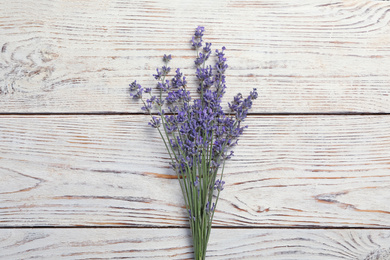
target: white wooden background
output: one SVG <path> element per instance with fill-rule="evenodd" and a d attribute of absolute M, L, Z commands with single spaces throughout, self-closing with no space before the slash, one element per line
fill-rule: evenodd
<path fill-rule="evenodd" d="M 249 126 L 226 170 L 226 186 L 218 206 L 208 252 L 208 259 L 356 259 L 369 260 L 390 259 L 390 2 L 377 0 L 222 0 L 172 1 L 154 0 L 16 0 L 0 2 L 0 259 L 192 259 L 192 250 L 186 214 L 177 181 L 168 166 L 167 155 L 157 133 L 146 125 L 147 117 L 140 113 L 140 105 L 129 99 L 128 84 L 135 79 L 147 86 L 155 84 L 152 75 L 163 54 L 173 54 L 172 67 L 182 67 L 190 82 L 194 83 L 193 58 L 189 40 L 196 26 L 203 25 L 207 31 L 205 38 L 213 43 L 213 48 L 227 47 L 226 54 L 229 60 L 227 101 L 238 92 L 246 93 L 256 86 L 260 94 L 247 121 Z"/>

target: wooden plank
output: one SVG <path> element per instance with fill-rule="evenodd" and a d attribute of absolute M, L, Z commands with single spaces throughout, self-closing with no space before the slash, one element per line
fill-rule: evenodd
<path fill-rule="evenodd" d="M 139 112 L 139 106 L 129 101 L 128 84 L 136 78 L 147 87 L 155 84 L 152 76 L 164 53 L 173 53 L 172 67 L 181 67 L 189 79 L 190 84 L 194 83 L 193 54 L 188 41 L 197 25 L 203 25 L 207 28 L 206 40 L 213 42 L 213 48 L 227 47 L 230 68 L 227 73 L 228 86 L 227 101 L 239 91 L 245 93 L 255 87 L 260 90 L 260 101 L 255 103 L 253 112 L 390 112 L 390 1 L 332 1 L 328 0 L 236 1 L 171 1 L 169 7 L 164 0 L 150 1 L 98 1 L 21 0 L 0 2 L 0 112 Z"/>
<path fill-rule="evenodd" d="M 193 251 L 188 229 L 125 229 L 121 228 L 105 229 L 75 229 L 0 229 L 0 259 L 7 259 L 142 259 L 193 259 Z M 325 259 L 344 259 L 379 260 L 389 259 L 390 253 L 389 243 L 390 237 L 390 230 L 310 230 L 288 229 L 215 229 L 212 233 L 209 244 L 207 259 L 306 259 L 310 260 Z"/>
<path fill-rule="evenodd" d="M 168 164 L 168 156 L 156 131 L 146 125 L 147 117 L 141 116 L 0 116 L 0 226 L 110 226 L 114 225 L 143 226 L 187 226 L 187 219 L 178 183 Z M 220 226 L 323 226 L 346 227 L 388 227 L 390 223 L 389 189 L 390 183 L 390 137 L 389 133 L 390 117 L 386 116 L 251 116 L 247 121 L 249 128 L 240 141 L 235 152 L 236 156 L 227 163 L 225 174 L 226 188 L 221 196 L 214 224 Z"/>

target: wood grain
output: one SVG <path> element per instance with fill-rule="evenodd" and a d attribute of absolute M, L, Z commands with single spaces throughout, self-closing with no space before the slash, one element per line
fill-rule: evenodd
<path fill-rule="evenodd" d="M 0 112 L 49 112 L 77 113 L 82 112 L 139 112 L 139 106 L 129 101 L 128 84 L 136 78 L 147 87 L 155 84 L 151 76 L 159 65 L 163 54 L 170 53 L 174 56 L 172 67 L 181 67 L 189 79 L 190 84 L 194 84 L 193 54 L 188 42 L 196 26 L 203 25 L 207 28 L 206 40 L 214 43 L 213 48 L 227 47 L 229 61 L 227 102 L 237 92 L 247 93 L 253 88 L 260 89 L 260 101 L 255 103 L 254 112 L 270 113 L 275 112 L 390 112 L 390 1 L 357 0 L 335 1 L 325 0 L 303 1 L 299 0 L 229 1 L 170 1 L 168 6 L 165 1 L 102 1 L 18 0 L 0 2 Z"/>
<path fill-rule="evenodd" d="M 10 226 L 187 226 L 187 220 L 178 183 L 168 165 L 168 156 L 157 133 L 146 125 L 147 117 L 115 115 L 107 116 L 31 116 L 0 116 L 0 123 L 0 209 L 0 226 Z M 244 226 L 248 227 L 285 226 L 309 227 L 314 226 L 351 227 L 388 227 L 390 223 L 389 191 L 390 181 L 390 137 L 389 132 L 390 118 L 386 116 L 251 116 L 247 121 L 249 128 L 239 143 L 235 152 L 236 156 L 227 164 L 225 174 L 226 188 L 221 196 L 214 224 L 218 226 Z"/>
<path fill-rule="evenodd" d="M 250 126 L 235 151 L 236 156 L 228 163 L 225 175 L 226 187 L 219 202 L 208 252 L 208 259 L 341 259 L 390 260 L 390 192 L 390 153 L 389 116 L 374 113 L 390 113 L 390 2 L 377 0 L 279 0 L 180 1 L 146 0 L 63 1 L 59 0 L 16 0 L 0 2 L 0 259 L 191 259 L 193 255 L 185 210 L 176 178 L 168 166 L 168 156 L 156 132 L 146 126 L 147 117 L 139 114 L 140 104 L 129 99 L 128 83 L 136 79 L 145 86 L 154 86 L 153 74 L 163 54 L 173 54 L 171 68 L 181 67 L 189 82 L 190 90 L 195 91 L 193 55 L 189 42 L 195 26 L 206 26 L 205 40 L 213 42 L 213 49 L 227 46 L 228 63 L 226 104 L 237 92 L 246 93 L 257 87 L 260 95 L 251 112 L 269 114 L 261 116 L 251 115 L 247 122 Z M 351 111 L 366 115 L 348 115 Z M 309 113 L 298 116 L 293 113 Z"/>
<path fill-rule="evenodd" d="M 194 259 L 190 242 L 189 230 L 183 229 L 74 229 L 0 229 L 0 259 Z M 324 260 L 335 259 L 382 260 L 389 259 L 390 253 L 389 243 L 390 235 L 390 230 L 335 230 L 255 229 L 250 230 L 242 229 L 214 229 L 211 236 L 206 259 L 271 259 L 284 260 L 291 259 Z"/>

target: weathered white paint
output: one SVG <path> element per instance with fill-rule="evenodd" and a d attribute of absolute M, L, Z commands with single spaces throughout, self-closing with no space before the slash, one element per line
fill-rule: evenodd
<path fill-rule="evenodd" d="M 253 87 L 260 90 L 260 101 L 254 104 L 255 112 L 389 112 L 390 52 L 390 1 L 348 0 L 344 1 L 312 0 L 215 1 L 202 0 L 192 1 L 124 1 L 120 0 L 104 1 L 19 0 L 0 2 L 0 112 L 130 112 L 139 111 L 139 106 L 129 101 L 128 84 L 136 78 L 147 87 L 155 84 L 152 75 L 161 62 L 162 55 L 170 52 L 174 57 L 172 67 L 181 67 L 193 84 L 193 65 L 194 53 L 191 49 L 189 41 L 196 25 L 204 25 L 207 30 L 205 39 L 214 43 L 213 48 L 226 47 L 230 65 L 227 75 L 228 87 L 226 102 L 237 92 L 248 93 Z"/>
<path fill-rule="evenodd" d="M 1 226 L 12 226 L 48 225 L 52 226 L 73 225 L 119 225 L 184 226 L 188 224 L 178 183 L 168 164 L 168 157 L 163 144 L 155 130 L 147 126 L 148 116 L 88 116 L 0 116 L 0 170 L 3 180 L 0 184 L 0 207 L 2 211 Z M 222 194 L 214 224 L 225 226 L 293 226 L 386 227 L 390 225 L 389 187 L 390 183 L 390 153 L 389 116 L 338 116 L 252 116 L 245 122 L 250 126 L 235 150 L 236 157 L 227 164 L 225 174 L 226 188 Z"/>
<path fill-rule="evenodd" d="M 192 250 L 190 246 L 190 234 L 188 229 L 125 229 L 121 228 L 99 229 L 0 229 L 0 259 L 143 259 L 193 259 Z M 278 229 L 248 230 L 244 229 L 213 229 L 208 248 L 207 259 L 244 259 L 289 260 L 293 259 L 308 260 L 350 259 L 367 260 L 389 260 L 390 252 L 389 244 L 390 230 L 314 230 Z"/>
<path fill-rule="evenodd" d="M 82 259 L 113 258 L 190 259 L 192 250 L 187 228 L 187 219 L 177 181 L 167 165 L 167 154 L 155 131 L 145 126 L 146 116 L 131 114 L 139 111 L 140 104 L 129 100 L 128 83 L 136 79 L 145 86 L 153 86 L 152 74 L 166 52 L 173 55 L 172 67 L 181 67 L 189 80 L 190 90 L 194 90 L 193 52 L 188 42 L 197 24 L 206 26 L 205 40 L 213 42 L 213 48 L 227 47 L 228 64 L 226 102 L 237 92 L 247 93 L 253 88 L 259 88 L 260 97 L 254 104 L 253 112 L 270 113 L 270 116 L 250 116 L 247 122 L 250 126 L 236 150 L 236 156 L 228 165 L 225 177 L 227 184 L 218 206 L 214 226 L 223 227 L 213 230 L 208 253 L 209 259 L 349 259 L 378 260 L 389 259 L 390 234 L 387 229 L 360 229 L 370 227 L 389 228 L 390 145 L 389 116 L 351 116 L 344 112 L 390 112 L 390 2 L 362 0 L 332 1 L 328 0 L 194 1 L 147 1 L 99 0 L 82 1 L 17 0 L 0 2 L 0 113 L 11 113 L 0 118 L 0 259 Z M 339 116 L 276 116 L 271 113 L 287 113 L 304 112 L 317 113 L 340 112 Z M 104 112 L 126 112 L 130 115 L 108 115 Z M 79 115 L 86 112 L 103 112 L 99 115 Z M 67 116 L 51 115 L 58 112 L 75 114 Z M 310 229 L 313 225 L 317 228 L 336 227 L 341 229 Z M 32 113 L 25 116 L 17 116 L 12 113 Z M 35 114 L 41 112 L 49 114 L 43 117 Z M 74 229 L 78 226 L 89 226 L 85 229 Z"/>

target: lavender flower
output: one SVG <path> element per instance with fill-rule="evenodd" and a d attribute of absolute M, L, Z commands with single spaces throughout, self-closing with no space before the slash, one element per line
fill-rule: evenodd
<path fill-rule="evenodd" d="M 131 92 L 132 91 L 133 91 L 141 87 L 139 84 L 137 84 L 136 80 L 134 81 L 130 84 L 129 84 Z"/>
<path fill-rule="evenodd" d="M 148 122 L 150 123 L 148 124 L 154 128 L 156 128 L 160 127 L 161 123 L 161 120 L 158 118 L 154 116 L 153 115 L 151 122 Z"/>
<path fill-rule="evenodd" d="M 224 188 L 225 181 L 217 180 L 214 185 L 214 190 L 222 191 Z"/>
<path fill-rule="evenodd" d="M 196 177 L 196 180 L 194 182 L 194 186 L 197 187 L 199 186 L 199 177 Z"/>
<path fill-rule="evenodd" d="M 210 204 L 211 203 L 207 202 L 205 210 L 207 215 L 208 214 L 213 213 L 215 207 L 215 203 L 213 203 L 213 205 L 210 209 Z"/>
<path fill-rule="evenodd" d="M 130 96 L 134 98 L 134 99 L 138 99 L 142 98 L 142 93 L 143 95 L 144 89 L 140 86 L 142 85 L 136 84 L 136 87 L 133 89 L 136 90 L 136 93 L 130 93 Z"/>
<path fill-rule="evenodd" d="M 189 216 L 190 221 L 195 221 L 196 220 L 195 216 L 191 213 L 191 210 L 188 210 Z"/>
<path fill-rule="evenodd" d="M 164 54 L 163 60 L 166 64 L 167 63 L 172 59 L 171 55 L 168 55 Z"/>
<path fill-rule="evenodd" d="M 224 112 L 220 104 L 226 89 L 226 79 L 225 72 L 228 67 L 225 55 L 225 47 L 215 51 L 216 61 L 214 65 L 207 65 L 206 63 L 211 55 L 211 43 L 203 43 L 204 27 L 198 26 L 191 41 L 197 53 L 195 60 L 198 98 L 194 99 L 187 89 L 187 81 L 180 69 L 176 69 L 174 74 L 169 80 L 170 67 L 163 66 L 153 75 L 157 82 L 156 87 L 157 95 L 153 95 L 151 88 L 144 88 L 135 81 L 130 84 L 131 96 L 135 99 L 141 99 L 144 105 L 142 109 L 151 116 L 150 126 L 157 129 L 165 145 L 171 159 L 170 164 L 178 176 L 189 217 L 194 243 L 195 259 L 205 259 L 207 244 L 211 230 L 211 225 L 220 193 L 224 188 L 225 181 L 222 180 L 226 160 L 230 159 L 234 153 L 233 149 L 246 128 L 242 123 L 246 118 L 254 100 L 259 96 L 255 88 L 245 99 L 239 92 L 229 104 L 229 113 Z M 165 54 L 162 61 L 167 65 L 173 56 Z M 148 94 L 149 98 L 145 99 L 142 94 Z M 153 115 L 156 108 L 158 116 Z M 164 112 L 167 108 L 169 113 Z"/>
<path fill-rule="evenodd" d="M 198 48 L 202 47 L 202 45 L 203 39 L 202 39 L 204 31 L 205 31 L 204 27 L 200 26 L 199 25 L 196 29 L 194 36 L 193 35 L 191 42 L 192 40 L 192 45 L 193 47 Z"/>

